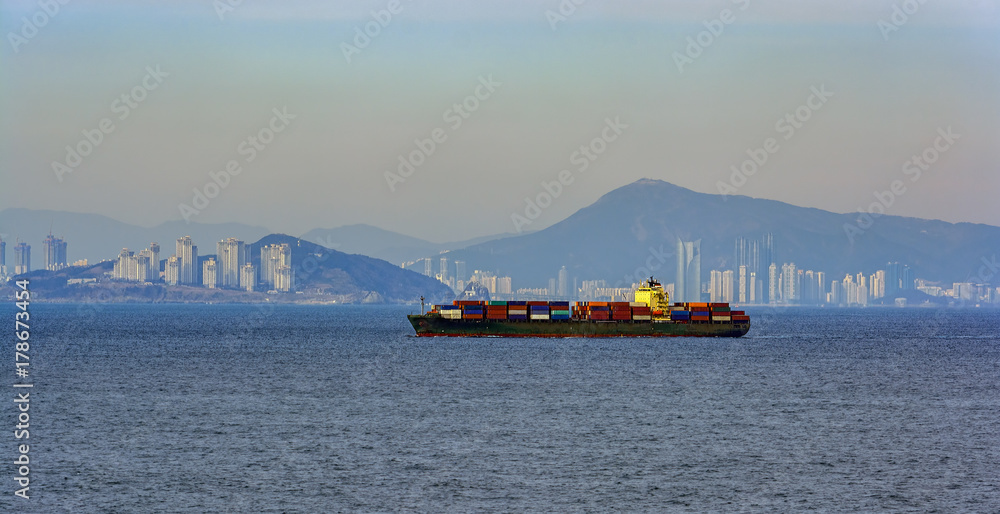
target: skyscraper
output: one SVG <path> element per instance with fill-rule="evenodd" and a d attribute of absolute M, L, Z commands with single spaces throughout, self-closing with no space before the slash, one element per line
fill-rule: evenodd
<path fill-rule="evenodd" d="M 762 297 L 759 303 L 770 303 L 776 300 L 772 296 L 772 289 L 770 286 L 770 267 L 772 264 L 776 265 L 776 252 L 773 234 L 768 232 L 763 234 L 761 241 L 759 271 L 762 275 L 766 274 L 768 277 L 768 283 L 766 287 L 762 287 Z"/>
<path fill-rule="evenodd" d="M 709 291 L 710 295 L 710 302 L 722 302 L 722 293 L 723 289 L 722 278 L 722 271 L 718 270 L 710 270 L 710 277 Z"/>
<path fill-rule="evenodd" d="M 737 299 L 740 304 L 747 303 L 748 299 L 748 285 L 749 279 L 746 265 L 740 265 L 738 268 L 738 276 Z"/>
<path fill-rule="evenodd" d="M 465 261 L 461 260 L 455 260 L 456 276 L 455 275 L 456 285 L 458 281 L 464 281 L 468 280 L 468 277 L 466 269 L 466 265 Z"/>
<path fill-rule="evenodd" d="M 734 275 L 732 270 L 727 270 L 722 273 L 722 302 L 730 303 L 734 303 Z"/>
<path fill-rule="evenodd" d="M 216 262 L 214 258 L 209 258 L 203 262 L 202 280 L 205 288 L 218 288 L 218 278 Z"/>
<path fill-rule="evenodd" d="M 294 269 L 289 265 L 279 265 L 275 272 L 275 278 L 274 289 L 280 292 L 289 292 L 294 290 Z"/>
<path fill-rule="evenodd" d="M 239 287 L 251 292 L 256 289 L 256 269 L 252 264 L 246 263 L 240 269 Z"/>
<path fill-rule="evenodd" d="M 440 257 L 440 280 L 444 283 L 448 283 L 449 276 L 448 271 L 448 261 L 447 257 Z"/>
<path fill-rule="evenodd" d="M 794 263 L 787 263 L 782 265 L 781 284 L 782 289 L 781 294 L 784 303 L 792 303 L 799 300 L 799 289 L 800 285 L 799 281 L 798 272 Z"/>
<path fill-rule="evenodd" d="M 156 242 L 152 242 L 149 247 L 150 253 L 150 280 L 155 281 L 159 279 L 160 265 L 160 245 Z"/>
<path fill-rule="evenodd" d="M 433 264 L 431 259 L 429 258 L 425 258 L 424 261 L 424 275 L 429 277 L 433 276 L 432 265 Z"/>
<path fill-rule="evenodd" d="M 767 301 L 770 303 L 776 303 L 780 296 L 780 289 L 778 269 L 776 263 L 772 262 L 768 267 L 768 286 Z"/>
<path fill-rule="evenodd" d="M 6 265 L 6 243 L 0 239 L 0 273 L 3 273 L 4 269 Z"/>
<path fill-rule="evenodd" d="M 164 276 L 164 280 L 167 285 L 179 285 L 180 269 L 180 261 L 174 254 L 167 259 L 165 265 Z"/>
<path fill-rule="evenodd" d="M 693 242 L 685 242 L 678 238 L 678 254 L 677 276 L 675 282 L 675 290 L 674 294 L 676 302 L 700 302 L 701 292 L 700 265 L 700 239 Z"/>
<path fill-rule="evenodd" d="M 217 250 L 216 255 L 220 286 L 227 288 L 237 288 L 242 287 L 241 278 L 241 270 L 246 263 L 245 242 L 234 238 L 228 238 L 217 243 Z"/>
<path fill-rule="evenodd" d="M 59 238 L 55 238 L 51 233 L 43 240 L 43 245 L 44 263 L 45 269 L 55 271 L 63 268 L 67 266 L 66 257 L 66 242 Z"/>
<path fill-rule="evenodd" d="M 177 239 L 175 256 L 177 256 L 180 268 L 179 279 L 179 283 L 184 284 L 194 284 L 196 277 L 195 267 L 197 264 L 197 251 L 190 236 L 186 236 Z"/>
<path fill-rule="evenodd" d="M 558 273 L 557 295 L 564 298 L 568 296 L 568 272 L 565 266 L 562 266 Z"/>
<path fill-rule="evenodd" d="M 31 272 L 30 245 L 20 241 L 14 248 L 14 261 L 15 265 L 13 274 L 18 275 Z"/>
<path fill-rule="evenodd" d="M 289 244 L 272 244 L 261 248 L 260 273 L 260 285 L 277 286 L 278 283 L 277 278 L 279 267 L 291 267 L 291 251 Z M 281 288 L 275 287 L 276 291 Z"/>

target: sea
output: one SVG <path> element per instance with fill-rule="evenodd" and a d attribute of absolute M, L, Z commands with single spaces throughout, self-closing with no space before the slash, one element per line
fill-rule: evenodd
<path fill-rule="evenodd" d="M 15 440 L 17 389 L 7 386 L 0 451 L 0 512 L 745 512 L 806 511 L 841 512 L 1000 512 L 1000 311 L 983 309 L 813 308 L 750 309 L 751 331 L 743 338 L 592 339 L 416 338 L 405 317 L 420 306 L 194 305 L 46 304 L 30 304 L 30 377 L 16 378 L 13 339 L 2 345 L 3 383 L 30 381 L 30 440 Z M 18 444 L 30 443 L 30 498 L 15 497 Z M 15 305 L 0 305 L 0 317 L 14 324 Z"/>

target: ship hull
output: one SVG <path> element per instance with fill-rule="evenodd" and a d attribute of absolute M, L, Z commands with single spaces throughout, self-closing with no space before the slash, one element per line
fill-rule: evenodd
<path fill-rule="evenodd" d="M 450 336 L 455 337 L 741 337 L 749 331 L 750 325 L 749 321 L 735 323 L 731 322 L 683 322 L 661 321 L 603 321 L 581 320 L 497 320 L 447 319 L 435 314 L 407 316 L 418 337 Z"/>

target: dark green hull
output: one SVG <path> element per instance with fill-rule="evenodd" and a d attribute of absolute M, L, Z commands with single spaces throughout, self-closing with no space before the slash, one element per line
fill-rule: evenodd
<path fill-rule="evenodd" d="M 749 321 L 735 323 L 729 322 L 613 321 L 563 320 L 458 320 L 446 319 L 437 314 L 407 316 L 418 336 L 425 337 L 444 336 L 467 337 L 666 337 L 684 336 L 705 337 L 739 337 L 745 335 L 750 327 Z"/>

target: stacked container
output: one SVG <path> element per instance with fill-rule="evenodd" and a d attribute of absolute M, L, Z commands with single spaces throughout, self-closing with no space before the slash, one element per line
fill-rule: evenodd
<path fill-rule="evenodd" d="M 528 308 L 525 301 L 509 301 L 507 306 L 508 310 L 508 319 L 513 320 L 528 320 Z"/>
<path fill-rule="evenodd" d="M 533 302 L 527 302 L 529 303 L 528 307 L 531 320 L 550 320 L 550 310 L 548 305 L 543 302 L 538 302 L 545 305 L 532 305 Z"/>

